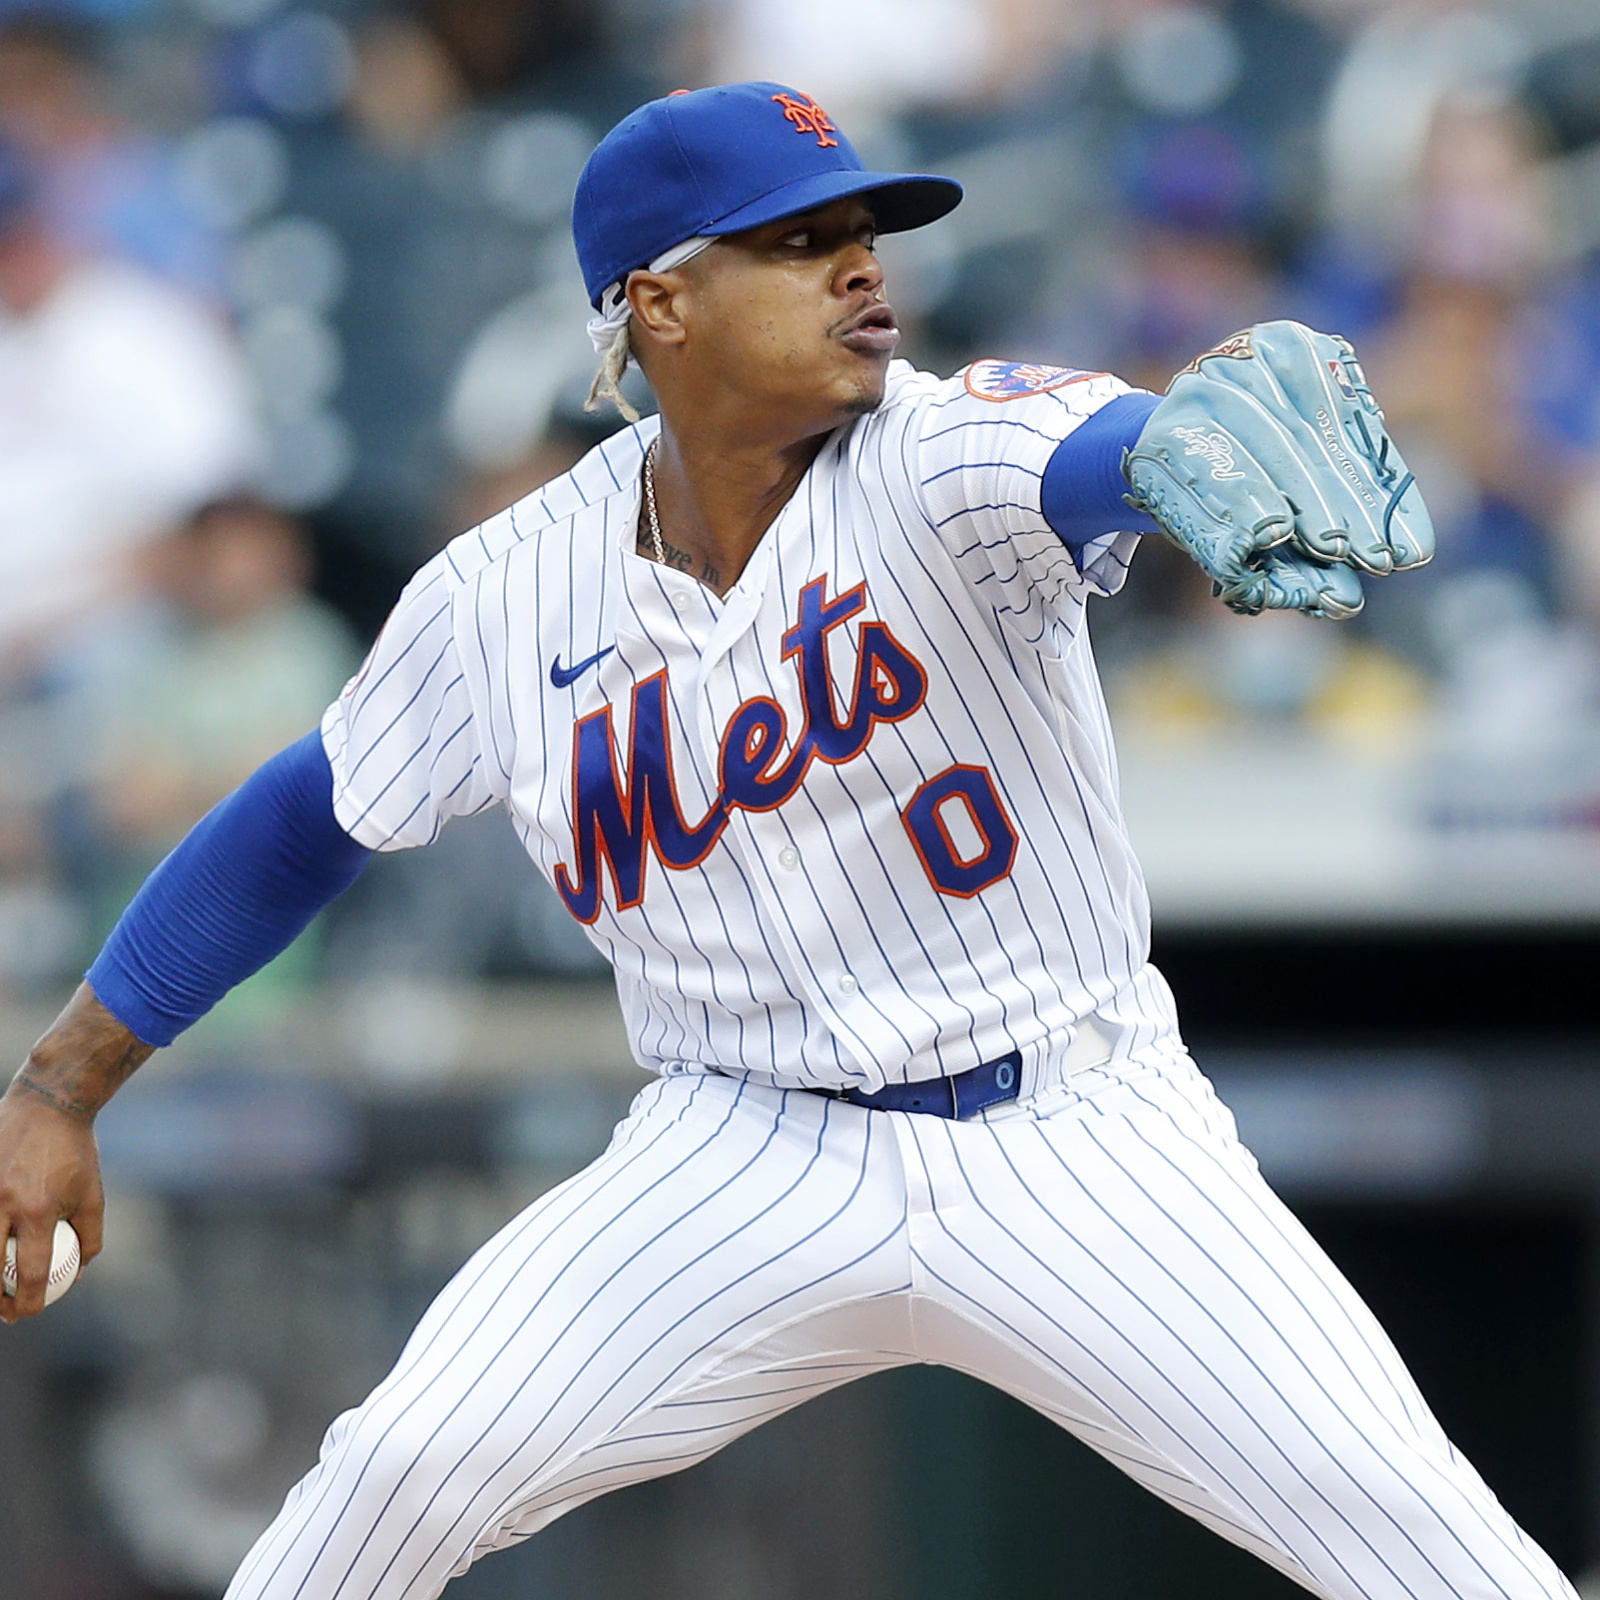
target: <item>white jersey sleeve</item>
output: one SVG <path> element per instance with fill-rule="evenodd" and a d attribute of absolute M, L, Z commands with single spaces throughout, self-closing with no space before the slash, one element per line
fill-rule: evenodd
<path fill-rule="evenodd" d="M 940 385 L 924 404 L 917 439 L 916 469 L 926 517 L 974 584 L 997 590 L 997 610 L 1023 610 L 1022 592 L 1049 612 L 1063 613 L 1081 602 L 1085 591 L 1111 595 L 1121 587 L 1139 534 L 1108 532 L 1073 553 L 1047 522 L 1040 505 L 1044 471 L 1057 447 L 1080 423 L 1131 388 L 1113 375 L 1006 361 L 978 361 Z"/>
<path fill-rule="evenodd" d="M 507 799 L 517 738 L 506 694 L 512 650 L 502 584 L 491 580 L 514 551 L 616 491 L 621 482 L 637 475 L 644 446 L 655 431 L 652 424 L 624 430 L 585 456 L 571 471 L 454 540 L 409 582 L 362 666 L 324 716 L 320 730 L 333 773 L 334 811 L 339 824 L 358 842 L 377 851 L 427 845 L 451 817 L 475 814 Z"/>
<path fill-rule="evenodd" d="M 444 554 L 422 567 L 402 594 L 362 667 L 324 715 L 321 734 L 334 776 L 334 812 L 339 823 L 356 841 L 374 850 L 393 850 L 429 843 L 450 817 L 481 811 L 502 797 L 493 784 L 478 733 L 469 684 L 456 637 L 453 613 L 458 587 Z"/>

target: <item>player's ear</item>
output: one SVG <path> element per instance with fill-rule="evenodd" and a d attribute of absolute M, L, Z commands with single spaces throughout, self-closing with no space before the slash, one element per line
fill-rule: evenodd
<path fill-rule="evenodd" d="M 686 334 L 685 311 L 689 285 L 685 273 L 675 270 L 657 274 L 637 270 L 629 278 L 627 292 L 636 331 L 661 344 L 681 344 Z"/>

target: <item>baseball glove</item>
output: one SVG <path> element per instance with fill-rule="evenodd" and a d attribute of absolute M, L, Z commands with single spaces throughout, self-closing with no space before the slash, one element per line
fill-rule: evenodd
<path fill-rule="evenodd" d="M 1297 609 L 1328 618 L 1353 615 L 1364 603 L 1359 574 L 1381 575 L 1421 565 L 1433 557 L 1434 535 L 1422 497 L 1393 442 L 1349 342 L 1285 320 L 1249 328 L 1202 355 L 1176 376 L 1124 462 L 1131 505 L 1150 514 L 1165 533 L 1213 578 L 1214 591 L 1231 609 L 1251 615 L 1264 609 Z"/>

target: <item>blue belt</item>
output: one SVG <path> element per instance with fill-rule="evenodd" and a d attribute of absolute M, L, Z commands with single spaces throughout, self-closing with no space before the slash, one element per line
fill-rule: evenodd
<path fill-rule="evenodd" d="M 836 1091 L 836 1097 L 867 1109 L 915 1112 L 959 1120 L 970 1118 L 989 1107 L 1016 1099 L 1020 1091 L 1021 1053 L 1015 1051 L 957 1075 L 888 1086 L 870 1093 L 859 1090 Z"/>

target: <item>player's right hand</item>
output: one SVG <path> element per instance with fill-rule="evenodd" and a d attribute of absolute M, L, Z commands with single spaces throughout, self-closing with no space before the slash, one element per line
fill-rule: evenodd
<path fill-rule="evenodd" d="M 17 1239 L 18 1288 L 15 1298 L 0 1294 L 0 1322 L 13 1323 L 42 1311 L 56 1220 L 66 1218 L 78 1234 L 84 1263 L 99 1253 L 102 1244 L 104 1200 L 96 1142 L 89 1122 L 36 1098 L 24 1086 L 14 1085 L 0 1100 L 0 1241 L 13 1234 Z"/>

